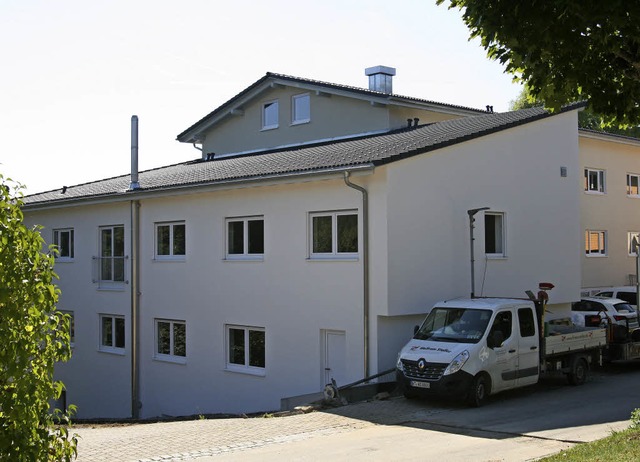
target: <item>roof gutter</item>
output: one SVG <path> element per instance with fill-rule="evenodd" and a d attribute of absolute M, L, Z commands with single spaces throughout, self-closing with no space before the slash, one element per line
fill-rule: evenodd
<path fill-rule="evenodd" d="M 369 359 L 370 355 L 369 340 L 369 326 L 370 308 L 369 285 L 369 226 L 368 222 L 369 220 L 368 193 L 366 189 L 349 181 L 350 171 L 344 171 L 344 181 L 347 186 L 362 193 L 363 238 L 363 255 L 362 259 L 363 263 L 363 332 L 364 352 L 363 356 L 364 366 L 364 378 L 369 377 Z"/>

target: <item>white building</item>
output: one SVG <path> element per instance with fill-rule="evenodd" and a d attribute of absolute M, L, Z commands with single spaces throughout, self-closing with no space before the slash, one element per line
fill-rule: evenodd
<path fill-rule="evenodd" d="M 340 386 L 394 367 L 397 353 L 430 306 L 439 299 L 470 295 L 469 209 L 490 207 L 475 216 L 475 294 L 523 297 L 542 280 L 555 283 L 550 301 L 560 309 L 580 295 L 583 248 L 580 211 L 582 176 L 578 150 L 577 105 L 553 116 L 538 108 L 499 114 L 394 95 L 376 90 L 381 80 L 389 92 L 393 69 L 380 67 L 370 70 L 373 89 L 359 89 L 270 73 L 179 135 L 179 141 L 202 145 L 202 157 L 195 161 L 27 196 L 24 209 L 27 221 L 43 225 L 43 237 L 61 248 L 56 267 L 62 292 L 59 308 L 73 313 L 75 327 L 73 358 L 57 368 L 57 375 L 67 386 L 66 401 L 77 405 L 79 418 L 252 412 L 279 409 L 283 398 L 319 392 L 332 377 Z"/>

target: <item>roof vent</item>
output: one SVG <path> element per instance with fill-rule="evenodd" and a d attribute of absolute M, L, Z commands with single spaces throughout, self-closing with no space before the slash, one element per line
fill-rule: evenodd
<path fill-rule="evenodd" d="M 380 92 L 388 94 L 392 94 L 392 79 L 396 72 L 395 68 L 380 65 L 365 69 L 365 73 L 369 78 L 369 90 Z"/>

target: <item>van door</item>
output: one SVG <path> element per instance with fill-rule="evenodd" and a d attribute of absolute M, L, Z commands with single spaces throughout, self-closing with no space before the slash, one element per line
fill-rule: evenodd
<path fill-rule="evenodd" d="M 514 320 L 513 309 L 499 311 L 496 315 L 492 324 L 487 341 L 489 346 L 493 351 L 495 355 L 495 362 L 490 367 L 489 373 L 492 379 L 492 391 L 498 391 L 516 387 L 518 348 L 518 339 L 516 333 L 513 328 Z"/>
<path fill-rule="evenodd" d="M 537 383 L 539 375 L 539 341 L 534 312 L 532 307 L 521 307 L 517 309 L 519 334 L 518 355 L 518 370 L 516 382 L 516 386 L 523 386 Z"/>

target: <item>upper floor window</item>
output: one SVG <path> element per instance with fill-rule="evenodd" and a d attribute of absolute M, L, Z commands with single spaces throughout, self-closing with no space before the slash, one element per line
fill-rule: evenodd
<path fill-rule="evenodd" d="M 330 212 L 314 213 L 310 214 L 311 244 L 310 254 L 311 258 L 356 258 L 358 251 L 358 214 L 354 211 L 341 211 L 339 212 Z"/>
<path fill-rule="evenodd" d="M 69 326 L 70 346 L 74 347 L 75 342 L 75 321 L 74 312 L 72 311 L 64 310 L 60 310 L 60 313 L 68 317 L 69 321 Z"/>
<path fill-rule="evenodd" d="M 627 174 L 627 196 L 633 196 L 640 197 L 640 188 L 639 190 L 640 182 L 640 175 L 636 174 Z"/>
<path fill-rule="evenodd" d="M 485 212 L 484 216 L 485 228 L 485 253 L 489 256 L 498 257 L 502 257 L 506 256 L 505 247 L 505 232 L 504 213 Z"/>
<path fill-rule="evenodd" d="M 185 223 L 183 222 L 163 223 L 156 223 L 155 227 L 156 231 L 156 259 L 165 259 L 184 258 L 185 254 L 186 244 Z"/>
<path fill-rule="evenodd" d="M 227 369 L 241 372 L 245 372 L 263 375 L 265 368 L 265 329 L 260 327 L 232 326 L 227 326 Z"/>
<path fill-rule="evenodd" d="M 273 129 L 278 128 L 279 122 L 279 106 L 278 99 L 270 102 L 264 103 L 262 107 L 262 129 Z"/>
<path fill-rule="evenodd" d="M 640 245 L 640 232 L 628 232 L 628 255 L 631 256 L 637 256 L 638 254 L 637 250 L 637 246 Z"/>
<path fill-rule="evenodd" d="M 310 94 L 302 94 L 300 95 L 294 95 L 292 98 L 292 124 L 296 124 L 305 123 L 310 121 Z"/>
<path fill-rule="evenodd" d="M 124 226 L 118 226 L 100 227 L 100 255 L 99 259 L 100 263 L 99 269 L 100 277 L 100 281 L 125 282 L 125 264 L 124 241 Z"/>
<path fill-rule="evenodd" d="M 74 259 L 74 228 L 68 228 L 66 229 L 53 229 L 53 242 L 59 252 L 53 254 L 59 261 L 69 261 Z"/>
<path fill-rule="evenodd" d="M 263 257 L 264 251 L 264 218 L 259 216 L 257 217 L 231 218 L 227 219 L 227 259 L 259 259 Z"/>
<path fill-rule="evenodd" d="M 588 192 L 605 193 L 605 172 L 604 170 L 585 168 L 584 173 L 585 183 L 584 190 Z"/>
<path fill-rule="evenodd" d="M 155 358 L 165 360 L 177 362 L 184 362 L 186 357 L 186 321 L 157 319 L 155 320 L 156 334 L 156 339 Z"/>
<path fill-rule="evenodd" d="M 585 252 L 587 256 L 602 256 L 606 255 L 606 231 L 585 230 Z"/>
<path fill-rule="evenodd" d="M 125 343 L 125 320 L 123 316 L 105 315 L 100 315 L 100 324 L 101 328 L 100 333 L 100 350 L 103 351 L 121 353 L 124 351 Z"/>

